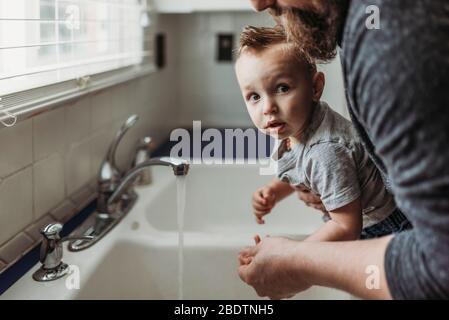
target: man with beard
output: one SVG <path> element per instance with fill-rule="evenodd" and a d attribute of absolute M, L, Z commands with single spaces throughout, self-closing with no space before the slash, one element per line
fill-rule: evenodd
<path fill-rule="evenodd" d="M 290 297 L 314 285 L 338 288 L 363 298 L 388 299 L 416 299 L 449 298 L 449 148 L 447 142 L 449 135 L 449 83 L 446 77 L 449 72 L 449 6 L 445 0 L 396 1 L 376 0 L 367 1 L 331 0 L 251 0 L 257 11 L 269 9 L 276 20 L 284 26 L 290 39 L 311 61 L 326 62 L 335 57 L 339 45 L 349 111 L 354 125 L 372 159 L 383 175 L 384 181 L 395 198 L 397 205 L 410 220 L 415 228 L 392 236 L 362 241 L 304 243 L 276 237 L 257 238 L 255 246 L 242 249 L 239 256 L 240 264 L 238 271 L 241 279 L 253 286 L 259 295 L 277 299 Z M 376 5 L 380 13 L 380 29 L 368 29 L 365 24 L 369 16 L 365 8 Z M 302 193 L 299 197 L 310 206 L 322 209 L 318 196 Z"/>

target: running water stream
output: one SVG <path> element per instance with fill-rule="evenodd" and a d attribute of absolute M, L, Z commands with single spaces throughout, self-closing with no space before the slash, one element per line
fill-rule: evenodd
<path fill-rule="evenodd" d="M 184 256 L 184 223 L 185 201 L 185 176 L 177 176 L 177 214 L 178 236 L 178 299 L 181 300 L 183 299 L 183 278 Z"/>

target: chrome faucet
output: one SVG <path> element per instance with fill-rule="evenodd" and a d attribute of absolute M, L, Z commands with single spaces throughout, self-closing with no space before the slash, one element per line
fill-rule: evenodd
<path fill-rule="evenodd" d="M 116 201 L 120 200 L 134 180 L 142 171 L 152 166 L 170 166 L 173 170 L 175 176 L 182 176 L 187 175 L 189 168 L 189 163 L 183 159 L 167 157 L 163 157 L 159 158 L 153 158 L 145 161 L 133 168 L 125 175 L 115 191 L 110 197 L 108 201 L 108 206 L 113 205 Z"/>
<path fill-rule="evenodd" d="M 181 159 L 168 157 L 156 158 L 151 158 L 137 164 L 126 173 L 121 172 L 115 163 L 115 152 L 120 141 L 126 132 L 135 124 L 138 119 L 138 115 L 132 115 L 124 123 L 116 135 L 109 148 L 106 156 L 101 165 L 98 176 L 98 189 L 97 210 L 93 222 L 87 221 L 86 226 L 82 232 L 83 236 L 89 236 L 93 237 L 93 241 L 86 241 L 82 239 L 70 242 L 67 248 L 71 251 L 79 251 L 87 248 L 93 245 L 110 231 L 130 211 L 137 199 L 137 195 L 133 188 L 135 180 L 139 177 L 142 172 L 152 166 L 170 166 L 173 170 L 174 174 L 178 176 L 187 174 L 189 169 L 189 165 L 187 161 Z"/>
<path fill-rule="evenodd" d="M 66 241 L 77 240 L 91 241 L 94 238 L 90 236 L 68 237 L 60 238 L 59 234 L 63 226 L 59 223 L 52 223 L 42 228 L 40 232 L 43 236 L 43 238 L 40 250 L 40 261 L 42 264 L 41 268 L 36 271 L 33 275 L 33 279 L 40 282 L 52 281 L 61 278 L 70 271 L 68 265 L 63 262 L 62 263 L 63 251 L 62 243 Z"/>

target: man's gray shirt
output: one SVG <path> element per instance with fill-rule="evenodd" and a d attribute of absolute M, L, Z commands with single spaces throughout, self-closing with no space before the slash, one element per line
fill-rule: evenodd
<path fill-rule="evenodd" d="M 388 285 L 394 299 L 449 298 L 449 79 L 449 4 L 447 0 L 418 0 L 414 1 L 398 0 L 357 0 L 350 3 L 341 41 L 341 57 L 348 103 L 353 122 L 371 157 L 383 174 L 400 210 L 408 217 L 415 228 L 396 235 L 388 245 L 385 258 L 385 268 Z M 366 8 L 372 4 L 379 8 L 380 29 L 367 29 L 366 22 L 372 12 L 366 13 Z"/>

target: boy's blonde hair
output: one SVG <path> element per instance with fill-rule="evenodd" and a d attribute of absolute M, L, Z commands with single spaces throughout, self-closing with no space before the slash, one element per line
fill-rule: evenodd
<path fill-rule="evenodd" d="M 248 49 L 260 52 L 276 44 L 286 44 L 285 49 L 286 53 L 291 55 L 295 59 L 303 65 L 310 74 L 316 73 L 316 64 L 305 57 L 297 47 L 296 47 L 293 42 L 288 42 L 286 33 L 284 29 L 281 25 L 277 25 L 274 27 L 264 27 L 246 26 L 243 30 L 240 36 L 239 46 L 237 54 L 237 59 Z"/>

